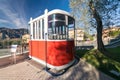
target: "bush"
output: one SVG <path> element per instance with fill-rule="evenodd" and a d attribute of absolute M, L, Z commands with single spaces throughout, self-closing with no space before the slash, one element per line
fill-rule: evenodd
<path fill-rule="evenodd" d="M 107 74 L 112 77 L 113 77 L 118 80 L 120 80 L 120 76 L 117 76 L 111 73 L 110 71 L 113 70 L 119 72 L 120 72 L 120 63 L 116 61 L 115 60 L 108 57 L 103 54 L 97 50 L 94 49 L 89 51 L 85 53 L 84 52 L 84 56 L 83 54 L 81 58 L 85 59 L 86 61 L 87 62 L 94 66 L 101 71 Z M 80 54 L 82 53 L 77 53 L 77 55 L 81 56 L 78 54 Z M 80 50 L 79 52 L 81 52 Z M 119 58 L 120 60 L 120 57 Z"/>

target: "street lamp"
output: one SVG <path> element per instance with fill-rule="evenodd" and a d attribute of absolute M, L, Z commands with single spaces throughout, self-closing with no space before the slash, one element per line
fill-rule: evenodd
<path fill-rule="evenodd" d="M 23 47 L 22 38 L 22 34 L 20 35 L 21 45 L 21 55 L 23 52 Z"/>

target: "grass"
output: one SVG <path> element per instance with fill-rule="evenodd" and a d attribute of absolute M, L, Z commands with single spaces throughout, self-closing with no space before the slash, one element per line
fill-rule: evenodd
<path fill-rule="evenodd" d="M 79 58 L 83 57 L 85 53 L 86 53 L 90 50 L 76 50 L 76 53 Z"/>
<path fill-rule="evenodd" d="M 120 46 L 119 46 L 115 48 L 109 48 L 106 50 L 108 50 L 113 53 L 120 53 Z"/>
<path fill-rule="evenodd" d="M 118 61 L 119 63 L 120 61 L 120 45 L 119 47 L 114 48 L 110 48 L 106 49 L 110 52 L 112 53 L 110 53 L 114 60 Z"/>
<path fill-rule="evenodd" d="M 120 76 L 117 76 L 110 72 L 112 70 L 116 70 L 114 71 L 120 72 L 120 63 L 115 60 L 112 59 L 106 56 L 98 51 L 94 49 L 89 51 L 87 50 L 77 50 L 76 53 L 79 57 L 85 59 L 86 61 L 87 62 L 94 66 L 101 71 L 114 78 L 118 80 L 120 80 Z M 116 55 L 117 54 L 117 51 L 116 51 L 118 48 L 119 47 L 113 49 L 113 53 L 115 49 L 116 53 L 116 54 L 111 54 L 115 57 L 116 57 L 120 54 Z M 120 57 L 118 57 L 119 58 L 120 60 Z"/>

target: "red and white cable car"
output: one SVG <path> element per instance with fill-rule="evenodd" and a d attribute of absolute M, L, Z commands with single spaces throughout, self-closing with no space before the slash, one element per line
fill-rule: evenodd
<path fill-rule="evenodd" d="M 44 65 L 47 65 L 47 67 L 56 69 L 57 70 L 65 69 L 66 68 L 73 64 L 75 60 L 74 53 L 74 35 L 72 36 L 68 33 L 73 30 L 73 35 L 74 33 L 75 21 L 73 17 L 67 12 L 62 10 L 56 9 L 49 12 L 48 11 L 47 9 L 46 9 L 43 15 L 40 16 L 34 19 L 31 18 L 29 22 L 30 27 L 30 31 L 31 39 L 29 42 L 29 48 L 30 48 L 29 52 L 29 56 L 34 60 Z"/>

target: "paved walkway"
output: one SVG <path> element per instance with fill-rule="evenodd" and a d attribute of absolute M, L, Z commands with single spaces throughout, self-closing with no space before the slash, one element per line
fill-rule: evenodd
<path fill-rule="evenodd" d="M 39 67 L 38 65 L 36 66 L 32 64 L 33 62 L 26 61 L 18 63 L 17 64 L 6 67 L 0 69 L 0 80 L 115 80 L 106 75 L 100 72 L 90 65 L 85 62 L 81 60 L 80 59 L 79 63 L 72 67 L 68 69 L 68 71 L 62 75 L 57 77 L 54 77 L 49 74 L 44 70 L 43 71 L 43 67 Z"/>

